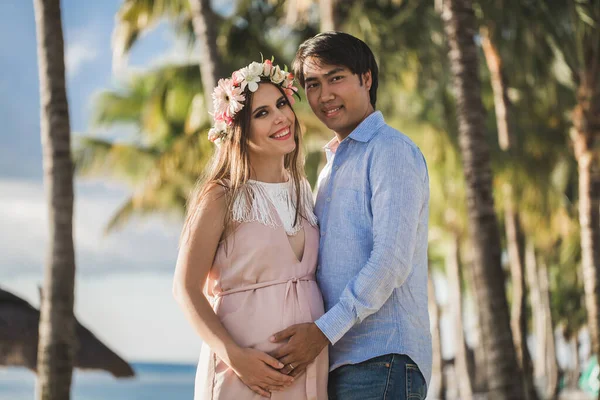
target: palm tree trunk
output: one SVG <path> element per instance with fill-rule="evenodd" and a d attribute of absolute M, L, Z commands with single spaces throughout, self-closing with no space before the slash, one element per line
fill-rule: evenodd
<path fill-rule="evenodd" d="M 335 31 L 339 30 L 339 17 L 337 11 L 336 13 L 337 0 L 319 0 L 320 14 L 320 31 L 323 32 L 331 31 Z"/>
<path fill-rule="evenodd" d="M 215 23 L 216 19 L 210 4 L 210 0 L 189 0 L 192 12 L 192 21 L 195 34 L 196 34 L 200 49 L 200 69 L 205 101 L 208 110 L 212 111 L 213 107 L 212 94 L 213 89 L 217 84 L 221 69 L 221 59 L 217 47 L 217 39 Z"/>
<path fill-rule="evenodd" d="M 494 104 L 495 110 L 499 144 L 501 149 L 505 151 L 512 147 L 514 138 L 510 123 L 510 108 L 511 104 L 506 90 L 508 86 L 504 72 L 502 59 L 499 52 L 491 38 L 490 30 L 486 27 L 482 27 L 480 31 L 481 42 L 490 75 L 494 98 Z"/>
<path fill-rule="evenodd" d="M 582 264 L 585 298 L 592 351 L 600 360 L 600 284 L 599 279 L 600 257 L 600 162 L 597 147 L 597 142 L 600 137 L 600 124 L 598 120 L 600 113 L 600 95 L 596 81 L 598 77 L 590 73 L 582 73 L 577 95 L 578 103 L 573 113 L 574 134 L 572 135 L 579 172 L 579 215 L 581 236 Z"/>
<path fill-rule="evenodd" d="M 467 198 L 471 238 L 474 248 L 475 288 L 486 355 L 486 366 L 489 400 L 524 398 L 522 379 L 514 379 L 515 368 L 518 364 L 513 344 L 508 307 L 504 286 L 504 276 L 501 264 L 501 249 L 499 231 L 494 206 L 489 150 L 485 140 L 484 127 L 484 111 L 481 99 L 481 90 L 478 67 L 477 50 L 474 40 L 475 30 L 475 17 L 470 0 L 444 0 L 442 16 L 450 48 L 449 55 L 457 103 L 459 130 L 459 139 L 467 187 Z"/>
<path fill-rule="evenodd" d="M 511 327 L 516 351 L 519 364 L 523 373 L 524 386 L 529 400 L 537 400 L 538 397 L 535 388 L 532 371 L 531 359 L 527 345 L 527 328 L 526 299 L 527 299 L 524 268 L 524 253 L 523 236 L 518 213 L 513 203 L 513 191 L 512 184 L 505 182 L 503 199 L 504 203 L 506 235 L 508 255 L 511 274 L 512 294 Z M 507 92 L 508 83 L 504 73 L 502 59 L 498 50 L 491 36 L 493 30 L 483 26 L 480 30 L 482 47 L 491 76 L 499 144 L 501 149 L 510 153 L 514 142 L 514 133 L 510 122 L 511 112 L 511 105 Z"/>
<path fill-rule="evenodd" d="M 432 372 L 432 384 L 431 386 L 435 388 L 435 392 L 432 394 L 434 399 L 445 400 L 446 398 L 446 382 L 443 367 L 443 360 L 441 344 L 440 315 L 441 314 L 439 306 L 436 299 L 435 286 L 430 272 L 428 276 L 428 305 L 430 318 L 430 322 L 432 334 L 432 351 L 433 355 Z"/>
<path fill-rule="evenodd" d="M 509 263 L 511 272 L 512 294 L 511 326 L 515 348 L 519 364 L 523 373 L 523 383 L 529 400 L 537 400 L 538 398 L 534 383 L 531 358 L 527 344 L 527 309 L 526 304 L 527 294 L 525 282 L 523 233 L 521 227 L 518 213 L 515 208 L 513 202 L 513 192 L 511 184 L 504 184 L 504 193 L 505 221 L 507 243 Z"/>
<path fill-rule="evenodd" d="M 559 374 L 555 343 L 554 326 L 552 319 L 549 281 L 548 270 L 546 263 L 543 259 L 538 264 L 538 276 L 541 298 L 541 303 L 544 307 L 543 320 L 546 347 L 543 355 L 546 363 L 546 379 L 545 398 L 550 399 L 554 399 L 558 397 L 559 383 Z"/>
<path fill-rule="evenodd" d="M 63 34 L 61 24 L 60 0 L 34 0 L 36 24 L 41 106 L 41 136 L 43 155 L 44 183 L 46 187 L 49 214 L 50 246 L 45 265 L 43 290 L 44 296 L 41 302 L 40 315 L 36 394 L 37 399 L 48 400 L 69 400 L 73 364 L 76 351 L 75 325 L 73 312 L 75 267 L 72 227 L 73 205 L 73 169 L 70 146 L 70 126 L 65 81 L 64 52 Z"/>
<path fill-rule="evenodd" d="M 572 378 L 570 381 L 572 387 L 576 387 L 580 376 L 581 366 L 581 362 L 579 352 L 579 346 L 580 348 L 579 339 L 579 332 L 575 332 L 572 336 L 571 343 L 572 341 L 572 351 L 574 355 L 574 365 L 572 373 Z"/>
<path fill-rule="evenodd" d="M 453 318 L 455 337 L 455 361 L 454 365 L 459 396 L 461 400 L 473 400 L 473 395 L 471 376 L 469 373 L 467 357 L 467 349 L 464 332 L 463 315 L 462 311 L 463 301 L 461 279 L 459 249 L 459 241 L 457 236 L 454 236 L 449 244 L 448 251 L 446 258 L 446 266 L 449 290 L 449 295 Z"/>
<path fill-rule="evenodd" d="M 475 303 L 476 315 L 477 322 L 472 327 L 472 333 L 475 339 L 473 354 L 473 365 L 470 366 L 472 374 L 472 382 L 474 393 L 482 393 L 487 392 L 486 356 L 482 337 L 481 326 L 478 320 L 479 316 L 478 305 Z M 466 281 L 468 281 L 468 286 L 473 292 L 475 289 L 475 277 L 474 268 L 468 267 L 463 270 L 464 274 L 463 276 Z"/>
<path fill-rule="evenodd" d="M 535 249 L 532 242 L 528 241 L 526 247 L 526 255 L 525 260 L 527 280 L 529 287 L 529 294 L 532 311 L 533 324 L 535 343 L 534 375 L 537 380 L 545 380 L 547 375 L 546 350 L 547 347 L 546 342 L 547 337 L 544 321 L 544 316 L 546 312 L 542 299 L 542 295 L 540 290 L 539 277 Z"/>
<path fill-rule="evenodd" d="M 558 394 L 558 382 L 559 376 L 554 334 L 554 325 L 552 320 L 551 305 L 548 271 L 545 261 L 538 262 L 532 242 L 528 242 L 526 252 L 526 268 L 529 287 L 530 285 L 530 300 L 533 310 L 533 322 L 535 334 L 536 350 L 536 356 L 534 370 L 536 379 L 544 383 L 544 398 L 551 399 L 555 399 Z"/>

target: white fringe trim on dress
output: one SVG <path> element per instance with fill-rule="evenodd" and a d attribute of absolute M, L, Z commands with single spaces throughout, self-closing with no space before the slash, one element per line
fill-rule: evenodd
<path fill-rule="evenodd" d="M 302 222 L 293 227 L 296 207 L 295 200 L 295 188 L 290 177 L 287 183 L 268 183 L 251 180 L 241 188 L 238 197 L 234 200 L 232 219 L 237 222 L 252 222 L 256 221 L 271 227 L 279 227 L 281 221 L 286 232 L 290 237 L 296 234 L 302 229 Z M 314 205 L 309 183 L 305 180 L 301 184 L 301 194 L 304 206 L 301 213 L 311 225 L 317 226 L 317 219 L 313 211 Z"/>

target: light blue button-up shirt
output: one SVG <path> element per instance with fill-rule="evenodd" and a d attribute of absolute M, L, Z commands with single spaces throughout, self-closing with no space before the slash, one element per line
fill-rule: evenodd
<path fill-rule="evenodd" d="M 331 370 L 346 364 L 355 364 L 381 355 L 396 353 L 408 355 L 416 362 L 429 385 L 431 375 L 432 349 L 428 309 L 427 263 L 429 180 L 425 159 L 417 146 L 406 136 L 386 124 L 380 112 L 374 112 L 361 122 L 355 130 L 340 143 L 335 138 L 326 149 L 328 161 L 320 175 L 315 210 L 321 230 L 317 279 L 324 297 L 326 313 L 315 322 L 333 345 L 330 350 Z"/>

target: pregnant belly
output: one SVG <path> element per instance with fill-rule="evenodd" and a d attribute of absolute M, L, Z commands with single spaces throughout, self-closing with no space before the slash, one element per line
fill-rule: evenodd
<path fill-rule="evenodd" d="M 220 297 L 216 305 L 215 310 L 222 323 L 237 344 L 243 347 L 251 347 L 267 352 L 275 350 L 281 343 L 276 344 L 269 342 L 269 337 L 275 333 L 297 323 L 311 322 L 319 318 L 323 313 L 323 300 L 315 281 L 300 281 L 291 281 L 281 284 L 277 284 L 256 289 L 234 293 Z"/>

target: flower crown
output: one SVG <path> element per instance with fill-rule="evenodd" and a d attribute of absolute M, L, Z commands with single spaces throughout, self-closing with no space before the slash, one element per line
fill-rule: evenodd
<path fill-rule="evenodd" d="M 261 63 L 257 62 L 253 62 L 247 66 L 236 71 L 232 74 L 231 78 L 220 79 L 217 86 L 214 90 L 212 95 L 213 99 L 214 112 L 213 117 L 215 122 L 213 127 L 209 130 L 208 139 L 218 145 L 227 138 L 229 129 L 233 124 L 234 117 L 244 106 L 245 97 L 244 91 L 247 87 L 250 92 L 256 92 L 262 79 L 266 79 L 283 89 L 291 105 L 295 104 L 294 103 L 293 95 L 298 93 L 298 88 L 294 86 L 294 74 L 287 72 L 287 66 L 282 70 L 279 66 L 273 65 L 272 60 L 266 60 Z"/>

